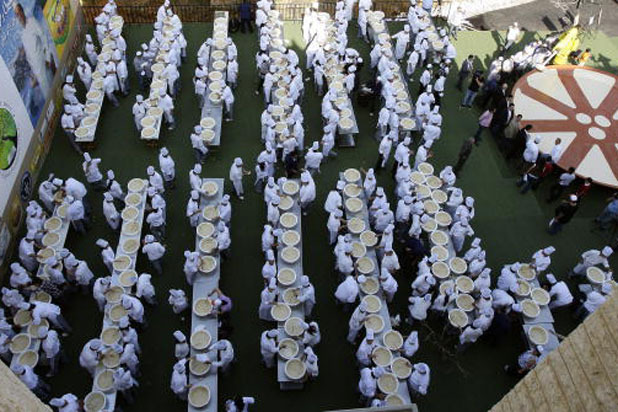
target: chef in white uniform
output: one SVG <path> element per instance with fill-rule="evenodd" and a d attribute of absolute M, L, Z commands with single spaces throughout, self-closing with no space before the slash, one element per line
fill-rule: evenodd
<path fill-rule="evenodd" d="M 278 342 L 277 344 L 278 330 L 276 329 L 270 329 L 272 330 L 267 330 L 262 333 L 260 341 L 260 349 L 262 356 L 264 362 L 267 368 L 271 368 L 275 366 L 275 360 L 278 353 Z"/>
<path fill-rule="evenodd" d="M 168 302 L 172 307 L 175 314 L 178 314 L 184 311 L 188 307 L 188 303 L 186 295 L 184 291 L 180 289 L 170 289 L 169 292 Z"/>
<path fill-rule="evenodd" d="M 114 203 L 114 198 L 108 191 L 103 194 L 104 199 L 103 202 L 103 213 L 108 224 L 114 231 L 118 230 L 120 226 L 121 221 L 121 217 Z"/>
<path fill-rule="evenodd" d="M 601 251 L 593 249 L 591 249 L 583 253 L 582 254 L 580 260 L 573 270 L 573 273 L 577 275 L 585 275 L 588 268 L 594 266 L 601 266 L 606 270 L 610 268 L 609 264 L 608 259 L 613 253 L 613 249 L 609 246 L 605 246 Z"/>
<path fill-rule="evenodd" d="M 244 200 L 244 191 L 243 186 L 242 179 L 244 175 L 250 175 L 251 172 L 244 169 L 243 166 L 243 162 L 241 158 L 237 157 L 230 168 L 229 174 L 229 178 L 233 185 L 235 193 L 240 200 Z"/>
<path fill-rule="evenodd" d="M 171 156 L 170 157 L 169 151 L 166 147 L 162 147 L 160 151 L 158 159 L 164 182 L 166 188 L 170 189 L 174 187 L 175 175 L 175 163 Z"/>
<path fill-rule="evenodd" d="M 408 384 L 413 393 L 415 394 L 426 395 L 430 381 L 430 370 L 427 364 L 423 363 L 417 363 L 413 365 L 413 369 L 412 373 L 408 379 Z"/>
<path fill-rule="evenodd" d="M 186 277 L 186 280 L 189 285 L 193 285 L 194 280 L 199 268 L 200 260 L 200 256 L 199 252 L 195 251 L 186 250 L 184 253 L 185 261 L 183 269 Z"/>
<path fill-rule="evenodd" d="M 549 304 L 549 308 L 553 309 L 571 304 L 573 301 L 573 296 L 570 291 L 566 283 L 563 281 L 558 282 L 553 274 L 547 274 L 546 278 L 550 285 L 549 293 L 551 300 Z"/>

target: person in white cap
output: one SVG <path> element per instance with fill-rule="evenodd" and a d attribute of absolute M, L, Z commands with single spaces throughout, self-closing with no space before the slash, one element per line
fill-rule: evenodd
<path fill-rule="evenodd" d="M 103 346 L 102 342 L 99 338 L 95 338 L 88 341 L 83 347 L 79 357 L 79 362 L 81 366 L 85 369 L 94 377 L 95 370 L 99 362 L 99 360 L 102 356 Z"/>
<path fill-rule="evenodd" d="M 361 302 L 354 311 L 351 316 L 349 322 L 349 332 L 347 336 L 347 340 L 351 343 L 354 344 L 355 341 L 359 332 L 364 326 L 364 321 L 368 315 L 367 310 L 367 306 L 365 302 L 361 300 Z"/>
<path fill-rule="evenodd" d="M 163 87 L 159 92 L 159 107 L 163 110 L 164 114 L 165 120 L 168 126 L 168 130 L 173 130 L 175 127 L 175 120 L 173 115 L 174 105 L 173 99 L 169 96 Z"/>
<path fill-rule="evenodd" d="M 550 309 L 554 309 L 565 306 L 570 305 L 573 301 L 573 296 L 570 291 L 566 283 L 563 281 L 558 282 L 555 276 L 551 273 L 546 275 L 546 278 L 549 284 L 549 293 L 551 301 L 548 305 Z"/>
<path fill-rule="evenodd" d="M 125 195 L 123 190 L 121 186 L 115 178 L 115 173 L 111 169 L 106 172 L 107 177 L 106 184 L 107 191 L 111 194 L 113 198 L 119 202 L 124 205 L 124 199 Z"/>
<path fill-rule="evenodd" d="M 278 353 L 278 342 L 277 344 L 278 330 L 276 329 L 271 329 L 263 332 L 260 339 L 260 349 L 262 356 L 263 361 L 267 368 L 271 368 L 275 366 L 275 358 Z"/>
<path fill-rule="evenodd" d="M 267 220 L 273 227 L 278 225 L 279 220 L 280 216 L 280 211 L 279 207 L 281 199 L 279 196 L 274 196 L 267 204 Z"/>
<path fill-rule="evenodd" d="M 82 293 L 86 294 L 91 286 L 94 278 L 94 274 L 89 267 L 86 261 L 82 260 L 78 260 L 74 258 L 69 257 L 65 259 L 65 266 L 67 271 L 73 267 L 75 272 L 74 273 L 74 278 L 76 285 L 82 289 Z"/>
<path fill-rule="evenodd" d="M 427 312 L 431 304 L 431 294 L 427 294 L 423 296 L 412 296 L 408 299 L 409 303 L 408 308 L 410 319 L 409 319 L 411 324 L 415 321 L 425 321 L 427 317 Z"/>
<path fill-rule="evenodd" d="M 139 299 L 133 296 L 126 294 L 122 295 L 122 305 L 128 312 L 128 317 L 132 320 L 140 324 L 145 324 L 144 313 L 144 309 L 143 305 Z"/>
<path fill-rule="evenodd" d="M 153 305 L 157 305 L 157 302 L 155 293 L 155 289 L 151 281 L 151 275 L 147 273 L 143 273 L 139 275 L 136 286 L 136 296 L 141 299 L 143 298 L 148 304 Z"/>
<path fill-rule="evenodd" d="M 104 310 L 107 301 L 104 293 L 111 287 L 111 281 L 109 276 L 107 277 L 101 277 L 97 278 L 94 282 L 93 289 L 92 288 L 93 297 L 97 303 L 98 307 L 101 312 Z"/>
<path fill-rule="evenodd" d="M 162 208 L 153 208 L 146 218 L 146 223 L 148 223 L 150 231 L 159 241 L 164 241 L 165 237 L 166 229 L 166 224 L 165 219 L 164 212 Z"/>
<path fill-rule="evenodd" d="M 419 274 L 411 284 L 412 292 L 412 296 L 423 296 L 430 292 L 432 288 L 436 285 L 436 281 L 434 275 L 429 271 L 421 273 L 419 269 Z M 420 269 L 420 263 L 419 266 Z"/>
<path fill-rule="evenodd" d="M 382 267 L 379 279 L 381 287 L 385 295 L 386 299 L 388 303 L 392 302 L 394 295 L 398 289 L 398 283 L 392 275 L 388 268 Z"/>
<path fill-rule="evenodd" d="M 395 51 L 395 57 L 398 61 L 402 60 L 406 52 L 410 39 L 410 25 L 405 25 L 403 30 L 399 32 L 392 36 L 392 39 L 396 40 Z"/>
<path fill-rule="evenodd" d="M 309 346 L 313 347 L 319 344 L 321 340 L 321 335 L 318 323 L 312 320 L 308 325 L 303 334 L 302 338 L 302 342 L 305 346 Z"/>
<path fill-rule="evenodd" d="M 379 346 L 375 340 L 374 333 L 373 329 L 367 329 L 365 338 L 361 342 L 356 352 L 356 359 L 360 366 L 365 367 L 370 367 L 372 364 L 372 353 L 375 348 Z"/>
<path fill-rule="evenodd" d="M 200 257 L 199 252 L 188 250 L 184 252 L 185 261 L 183 269 L 186 277 L 186 280 L 189 285 L 193 285 L 195 278 L 199 268 L 200 262 Z"/>
<path fill-rule="evenodd" d="M 139 133 L 142 129 L 141 121 L 146 115 L 146 104 L 143 99 L 143 96 L 138 94 L 136 97 L 136 101 L 132 107 L 132 111 L 134 119 L 135 127 Z"/>
<path fill-rule="evenodd" d="M 527 140 L 523 154 L 523 158 L 525 163 L 523 170 L 526 170 L 531 166 L 536 163 L 539 155 L 539 151 L 540 137 L 536 136 L 529 135 Z"/>
<path fill-rule="evenodd" d="M 366 367 L 361 369 L 360 374 L 360 378 L 358 386 L 359 391 L 363 399 L 368 400 L 374 398 L 376 394 L 377 384 L 378 378 L 382 376 L 385 372 L 383 368 L 378 366 L 373 368 Z"/>
<path fill-rule="evenodd" d="M 147 234 L 144 239 L 142 249 L 142 253 L 146 254 L 157 274 L 161 275 L 163 273 L 162 264 L 162 259 L 166 251 L 166 249 L 161 243 L 157 241 L 153 235 Z"/>
<path fill-rule="evenodd" d="M 160 149 L 158 160 L 164 182 L 166 188 L 170 189 L 174 187 L 175 175 L 175 162 L 171 157 L 167 148 L 165 147 Z"/>
<path fill-rule="evenodd" d="M 34 371 L 32 367 L 16 362 L 11 365 L 11 369 L 19 379 L 23 382 L 26 387 L 39 397 L 45 399 L 49 398 L 50 386 L 42 380 Z"/>
<path fill-rule="evenodd" d="M 212 346 L 212 349 L 218 351 L 218 360 L 214 360 L 212 363 L 212 367 L 215 368 L 214 371 L 220 370 L 225 373 L 229 368 L 231 364 L 234 360 L 234 350 L 233 346 L 229 340 L 225 339 L 221 339 Z"/>
<path fill-rule="evenodd" d="M 276 303 L 277 295 L 276 278 L 272 277 L 262 291 L 260 295 L 259 315 L 260 319 L 269 321 L 273 320 L 271 313 L 272 306 Z"/>
<path fill-rule="evenodd" d="M 187 204 L 186 211 L 186 215 L 189 220 L 191 227 L 195 228 L 199 224 L 199 220 L 201 212 L 199 201 L 200 194 L 195 190 L 190 191 L 190 198 Z"/>
<path fill-rule="evenodd" d="M 165 191 L 163 180 L 162 176 L 157 172 L 153 166 L 148 166 L 147 169 L 147 173 L 149 181 L 150 186 L 154 187 L 155 190 L 159 193 L 164 193 Z"/>
<path fill-rule="evenodd" d="M 481 239 L 477 237 L 476 237 L 472 240 L 470 248 L 468 249 L 464 255 L 464 260 L 465 260 L 469 263 L 476 258 L 483 249 L 480 247 Z"/>
<path fill-rule="evenodd" d="M 531 267 L 536 270 L 537 274 L 541 273 L 548 269 L 551 263 L 551 254 L 555 252 L 555 248 L 552 246 L 550 246 L 539 250 L 532 255 Z"/>
<path fill-rule="evenodd" d="M 308 276 L 301 276 L 301 285 L 300 292 L 298 298 L 299 302 L 304 305 L 304 312 L 306 316 L 311 316 L 313 308 L 316 303 L 315 291 L 314 287 L 309 280 Z"/>
<path fill-rule="evenodd" d="M 467 218 L 463 218 L 453 224 L 449 232 L 452 240 L 453 246 L 456 252 L 460 252 L 462 250 L 463 246 L 466 236 L 470 236 L 474 235 L 473 229 L 469 226 Z"/>
<path fill-rule="evenodd" d="M 343 211 L 339 209 L 335 209 L 334 211 L 330 213 L 327 222 L 327 227 L 329 234 L 329 244 L 333 245 L 336 241 L 343 221 Z"/>
<path fill-rule="evenodd" d="M 78 102 L 78 101 L 75 95 L 77 91 L 73 83 L 73 76 L 68 74 L 65 78 L 65 83 L 62 88 L 63 97 L 65 101 L 66 101 L 70 104 L 74 104 Z"/>
<path fill-rule="evenodd" d="M 89 61 L 92 66 L 96 66 L 97 64 L 97 53 L 90 34 L 86 34 L 86 42 L 84 48 L 84 50 L 87 56 Z"/>
<path fill-rule="evenodd" d="M 78 412 L 82 410 L 79 399 L 75 395 L 71 393 L 66 393 L 62 397 L 58 398 L 52 398 L 49 403 L 51 407 L 52 406 L 58 409 L 58 412 Z"/>
<path fill-rule="evenodd" d="M 384 255 L 381 260 L 381 267 L 386 269 L 391 273 L 397 272 L 400 268 L 400 264 L 397 255 L 391 246 L 387 246 L 384 250 Z"/>
<path fill-rule="evenodd" d="M 232 207 L 230 201 L 230 197 L 228 194 L 224 194 L 218 206 L 219 217 L 222 222 L 229 228 L 231 228 Z"/>
<path fill-rule="evenodd" d="M 172 307 L 175 314 L 178 314 L 184 311 L 188 307 L 188 303 L 186 295 L 184 291 L 180 289 L 169 289 L 169 295 L 168 302 Z"/>
<path fill-rule="evenodd" d="M 311 175 L 308 171 L 301 172 L 301 184 L 299 194 L 299 199 L 303 215 L 307 215 L 309 209 L 316 197 L 316 186 L 314 181 Z"/>
<path fill-rule="evenodd" d="M 350 274 L 345 277 L 344 281 L 340 283 L 335 292 L 335 296 L 338 302 L 344 305 L 345 308 L 347 308 L 354 304 L 358 298 L 359 290 L 359 286 L 357 280 Z M 366 281 L 366 277 L 363 275 L 359 275 L 359 282 L 363 283 Z"/>
<path fill-rule="evenodd" d="M 77 72 L 80 79 L 84 85 L 87 91 L 90 89 L 92 82 L 92 70 L 91 66 L 87 63 L 80 57 L 77 58 L 78 63 L 77 68 Z"/>
<path fill-rule="evenodd" d="M 188 379 L 186 371 L 186 364 L 187 360 L 183 358 L 178 360 L 173 367 L 173 371 L 171 379 L 170 387 L 173 392 L 177 396 L 182 400 L 187 400 L 188 389 L 192 386 L 188 383 Z"/>
<path fill-rule="evenodd" d="M 418 331 L 412 331 L 408 337 L 404 341 L 402 349 L 402 354 L 410 360 L 419 349 Z"/>
<path fill-rule="evenodd" d="M 221 98 L 224 102 L 224 106 L 225 120 L 227 122 L 232 121 L 234 117 L 234 103 L 235 99 L 232 90 L 229 85 L 226 85 L 221 94 Z"/>
<path fill-rule="evenodd" d="M 520 355 L 519 356 L 515 365 L 506 365 L 504 368 L 507 373 L 511 375 L 524 375 L 535 367 L 539 361 L 541 356 L 544 352 L 544 346 L 538 345 L 527 350 Z"/>
<path fill-rule="evenodd" d="M 65 198 L 69 205 L 66 214 L 67 218 L 71 223 L 74 230 L 81 234 L 86 234 L 86 229 L 87 219 L 85 213 L 85 208 L 83 203 L 81 200 L 73 198 L 72 196 L 68 196 Z"/>
<path fill-rule="evenodd" d="M 119 366 L 113 373 L 114 388 L 118 391 L 120 391 L 124 398 L 127 403 L 132 404 L 134 403 L 134 387 L 138 386 L 138 382 L 135 380 L 131 374 L 131 372 Z"/>
<path fill-rule="evenodd" d="M 311 347 L 312 346 L 308 346 L 304 349 L 306 372 L 306 377 L 309 379 L 315 379 L 319 376 L 318 358 Z"/>
<path fill-rule="evenodd" d="M 337 182 L 336 190 L 332 190 L 328 193 L 327 198 L 324 204 L 324 210 L 329 214 L 341 209 L 343 205 L 343 199 L 341 195 L 342 190 L 345 186 L 345 182 L 341 181 Z"/>
<path fill-rule="evenodd" d="M 175 356 L 177 360 L 183 359 L 190 355 L 190 348 L 186 338 L 185 334 L 178 330 L 173 333 L 176 343 L 175 344 Z"/>
<path fill-rule="evenodd" d="M 220 254 L 222 258 L 227 259 L 229 256 L 229 250 L 231 243 L 231 238 L 230 233 L 228 228 L 223 221 L 219 221 L 217 225 L 217 231 L 215 235 L 218 243 L 218 249 Z"/>
<path fill-rule="evenodd" d="M 107 98 L 108 98 L 116 108 L 119 105 L 118 100 L 115 95 L 116 90 L 118 85 L 116 75 L 114 71 L 108 71 L 103 80 L 103 89 Z"/>
<path fill-rule="evenodd" d="M 424 363 L 417 363 L 413 365 L 412 372 L 408 380 L 408 384 L 411 390 L 413 395 L 426 395 L 430 381 L 430 370 L 428 365 Z"/>
<path fill-rule="evenodd" d="M 233 185 L 235 193 L 240 200 L 244 200 L 244 192 L 242 180 L 243 176 L 252 174 L 251 172 L 243 168 L 243 162 L 241 158 L 237 156 L 234 160 L 229 172 L 229 178 Z"/>
<path fill-rule="evenodd" d="M 606 282 L 601 286 L 601 292 L 593 289 L 586 293 L 585 299 L 581 305 L 576 312 L 576 317 L 583 319 L 596 310 L 607 300 L 607 296 L 611 293 L 612 289 L 611 284 Z"/>
<path fill-rule="evenodd" d="M 368 199 L 372 197 L 373 197 L 375 190 L 376 192 L 377 182 L 375 177 L 375 173 L 373 168 L 369 168 L 365 174 L 365 177 L 363 181 L 363 187 L 365 194 Z"/>
<path fill-rule="evenodd" d="M 103 202 L 103 213 L 106 220 L 109 226 L 115 231 L 119 229 L 121 221 L 121 217 L 114 203 L 114 198 L 108 191 L 103 194 L 104 199 Z"/>
<path fill-rule="evenodd" d="M 202 128 L 199 124 L 194 127 L 193 133 L 190 135 L 190 139 L 194 154 L 196 163 L 203 164 L 208 154 L 209 150 L 205 142 L 201 137 Z"/>
<path fill-rule="evenodd" d="M 430 158 L 433 156 L 433 152 L 430 150 L 431 146 L 431 142 L 426 142 L 422 144 L 424 145 L 419 146 L 415 155 L 414 169 L 416 170 L 421 163 L 425 162 Z"/>
<path fill-rule="evenodd" d="M 38 195 L 39 199 L 43 204 L 48 212 L 53 212 L 55 207 L 54 199 L 54 195 L 57 189 L 53 183 L 54 177 L 53 172 L 49 177 L 40 184 L 38 188 Z"/>
<path fill-rule="evenodd" d="M 605 246 L 602 250 L 590 249 L 583 253 L 582 254 L 579 261 L 573 270 L 573 274 L 578 275 L 585 275 L 588 268 L 594 266 L 602 266 L 606 271 L 610 268 L 609 264 L 608 259 L 613 253 L 613 249 L 609 246 Z"/>
<path fill-rule="evenodd" d="M 313 177 L 316 173 L 320 173 L 320 166 L 322 161 L 324 157 L 320 150 L 318 141 L 315 141 L 305 155 L 305 167 L 311 174 Z"/>
<path fill-rule="evenodd" d="M 75 131 L 77 127 L 74 116 L 73 117 L 71 106 L 67 104 L 68 105 L 64 105 L 64 109 L 63 113 L 61 117 L 61 126 L 69 139 L 70 144 L 77 152 L 81 154 L 81 149 L 75 140 Z"/>
<path fill-rule="evenodd" d="M 115 254 L 113 250 L 107 241 L 103 239 L 98 239 L 95 244 L 101 248 L 101 255 L 103 262 L 108 269 L 110 273 L 113 273 L 113 263 L 115 259 Z"/>
<path fill-rule="evenodd" d="M 60 360 L 60 342 L 56 331 L 43 326 L 38 329 L 38 337 L 41 341 L 41 348 L 49 366 L 49 371 L 46 376 L 50 377 L 56 375 L 57 373 Z"/>

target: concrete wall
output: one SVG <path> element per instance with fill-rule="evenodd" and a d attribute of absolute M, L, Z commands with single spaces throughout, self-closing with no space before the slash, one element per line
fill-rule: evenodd
<path fill-rule="evenodd" d="M 3 362 L 0 362 L 0 411 L 23 412 L 52 412 L 51 408 L 39 400 L 14 374 Z"/>

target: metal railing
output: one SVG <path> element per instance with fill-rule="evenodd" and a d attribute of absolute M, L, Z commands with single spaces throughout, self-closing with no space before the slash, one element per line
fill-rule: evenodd
<path fill-rule="evenodd" d="M 238 17 L 238 8 L 241 2 L 228 4 L 173 4 L 173 10 L 180 18 L 182 22 L 211 22 L 214 18 L 215 11 L 229 11 L 230 19 Z M 118 4 L 118 12 L 124 19 L 126 24 L 152 24 L 155 20 L 160 4 L 146 5 L 126 5 Z M 410 4 L 409 0 L 375 0 L 373 4 L 373 9 L 383 11 L 387 19 L 406 16 Z M 306 8 L 311 3 L 287 3 L 279 4 L 275 3 L 275 9 L 279 11 L 282 21 L 301 21 Z M 101 11 L 101 6 L 83 5 L 82 9 L 86 24 L 94 24 L 94 19 Z M 320 11 L 327 12 L 333 16 L 335 10 L 336 2 L 332 1 L 320 1 Z M 255 3 L 251 6 L 255 9 Z"/>

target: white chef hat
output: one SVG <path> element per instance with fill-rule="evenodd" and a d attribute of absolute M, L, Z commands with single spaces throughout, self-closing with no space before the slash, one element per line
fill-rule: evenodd
<path fill-rule="evenodd" d="M 601 253 L 603 256 L 608 257 L 613 253 L 613 249 L 609 246 L 605 246 L 602 250 Z"/>
<path fill-rule="evenodd" d="M 369 340 L 373 340 L 374 338 L 374 330 L 372 329 L 368 329 L 366 332 L 366 339 Z"/>
<path fill-rule="evenodd" d="M 271 338 L 275 338 L 278 334 L 278 330 L 276 329 L 272 329 L 268 331 L 267 332 L 267 336 Z"/>
<path fill-rule="evenodd" d="M 178 330 L 176 330 L 173 334 L 174 338 L 179 342 L 181 342 L 181 343 L 186 341 L 186 337 L 184 333 Z"/>
<path fill-rule="evenodd" d="M 241 158 L 239 157 L 238 157 L 234 159 L 234 164 L 237 166 L 242 166 L 243 162 Z"/>
<path fill-rule="evenodd" d="M 73 76 L 71 75 L 66 75 L 65 80 L 68 84 L 69 83 L 73 82 Z"/>
<path fill-rule="evenodd" d="M 550 246 L 543 249 L 543 253 L 546 255 L 552 254 L 556 249 L 552 246 Z"/>
<path fill-rule="evenodd" d="M 546 277 L 547 281 L 551 284 L 553 284 L 557 283 L 557 281 L 556 277 L 552 274 L 550 273 L 551 274 L 547 274 Z"/>
<path fill-rule="evenodd" d="M 103 196 L 104 196 L 105 201 L 109 202 L 113 201 L 113 197 L 110 192 L 104 192 Z"/>
<path fill-rule="evenodd" d="M 276 289 L 276 281 L 274 277 L 272 278 L 271 278 L 268 285 L 268 289 L 272 290 Z"/>
<path fill-rule="evenodd" d="M 109 243 L 105 240 L 103 239 L 99 239 L 96 241 L 96 245 L 102 248 L 105 248 L 109 246 Z"/>
<path fill-rule="evenodd" d="M 162 147 L 160 150 L 161 155 L 165 156 L 169 155 L 169 152 L 167 148 L 166 147 Z"/>
<path fill-rule="evenodd" d="M 149 234 L 145 236 L 144 240 L 147 244 L 148 243 L 154 242 L 155 238 L 153 235 Z"/>
<path fill-rule="evenodd" d="M 147 174 L 149 175 L 153 175 L 155 171 L 154 167 L 152 166 L 148 166 L 147 169 Z"/>
<path fill-rule="evenodd" d="M 367 280 L 366 276 L 364 275 L 359 275 L 357 279 L 358 283 L 364 284 Z"/>
<path fill-rule="evenodd" d="M 301 282 L 302 286 L 309 286 L 310 284 L 309 277 L 305 275 L 304 274 L 301 278 Z"/>
<path fill-rule="evenodd" d="M 193 168 L 192 171 L 196 174 L 200 174 L 202 171 L 202 167 L 200 163 L 196 163 Z"/>
<path fill-rule="evenodd" d="M 486 299 L 491 297 L 491 290 L 488 288 L 483 288 L 481 291 L 481 297 L 485 298 Z"/>

